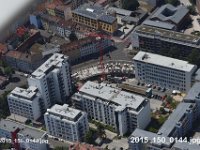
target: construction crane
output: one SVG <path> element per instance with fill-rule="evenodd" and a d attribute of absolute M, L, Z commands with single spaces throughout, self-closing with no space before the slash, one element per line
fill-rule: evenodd
<path fill-rule="evenodd" d="M 101 71 L 101 81 L 105 80 L 106 76 L 105 75 L 105 69 L 103 60 L 104 50 L 101 44 L 101 42 L 99 42 L 98 46 L 100 50 L 100 59 L 99 63 Z M 87 33 L 84 35 L 88 37 L 93 37 L 103 39 L 109 39 L 110 41 L 111 37 L 111 36 L 99 33 L 91 32 Z"/>

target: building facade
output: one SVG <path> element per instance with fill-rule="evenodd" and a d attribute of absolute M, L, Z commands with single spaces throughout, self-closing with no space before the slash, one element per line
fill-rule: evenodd
<path fill-rule="evenodd" d="M 85 37 L 87 38 L 80 39 L 80 40 L 68 43 L 62 45 L 61 48 L 62 53 L 68 56 L 69 56 L 70 62 L 76 62 L 89 56 L 93 56 L 93 54 L 99 54 L 101 49 L 105 50 L 107 48 L 111 46 L 112 46 L 112 41 L 109 39 L 98 39 L 90 37 Z"/>
<path fill-rule="evenodd" d="M 92 29 L 99 30 L 101 30 L 108 33 L 113 34 L 117 29 L 117 21 L 116 17 L 114 17 L 110 15 L 106 14 L 106 10 L 103 9 L 105 8 L 95 5 L 85 4 L 83 5 L 82 5 L 76 9 L 72 11 L 72 21 L 80 24 Z"/>
<path fill-rule="evenodd" d="M 182 91 L 189 91 L 189 90 L 191 86 L 192 76 L 198 66 L 190 64 L 188 62 L 168 57 L 163 56 L 156 54 L 141 51 L 133 58 L 135 69 L 135 73 L 136 79 L 142 82 L 149 83 L 159 86 L 171 89 Z"/>
<path fill-rule="evenodd" d="M 186 136 L 186 134 L 192 130 L 193 124 L 198 113 L 197 112 L 197 105 L 192 103 L 186 103 L 182 102 L 184 103 L 180 103 L 177 107 L 165 122 L 161 127 L 158 132 L 158 135 L 170 137 L 176 137 L 178 138 Z"/>
<path fill-rule="evenodd" d="M 29 87 L 28 89 L 24 89 L 16 87 L 8 96 L 7 98 L 8 102 L 8 106 L 9 106 L 10 113 L 19 115 L 27 118 L 31 120 L 37 120 L 42 114 L 41 109 L 42 105 L 41 100 L 42 102 L 41 96 L 37 88 L 35 87 Z"/>
<path fill-rule="evenodd" d="M 0 122 L 0 137 L 2 138 L 6 138 L 10 144 L 11 143 L 12 143 L 15 149 L 23 149 L 40 150 L 48 150 L 48 143 L 47 136 L 46 132 L 39 130 L 33 128 L 10 120 L 6 120 L 2 119 Z M 18 140 L 20 141 L 18 142 L 14 142 Z"/>
<path fill-rule="evenodd" d="M 73 95 L 72 99 L 76 108 L 84 111 L 88 113 L 88 117 L 95 120 L 112 127 L 121 135 L 123 135 L 128 132 L 132 132 L 136 127 L 144 129 L 147 126 L 151 119 L 150 114 L 150 105 L 148 100 L 140 96 L 129 93 L 121 90 L 122 89 L 113 88 L 109 85 L 107 85 L 103 83 L 99 84 L 89 81 L 83 85 L 79 91 Z"/>
<path fill-rule="evenodd" d="M 71 76 L 70 66 L 68 62 L 68 57 L 67 57 L 62 54 L 55 53 L 53 56 L 51 56 L 48 60 L 32 73 L 30 77 L 28 78 L 28 82 L 29 86 L 33 86 L 37 87 L 42 96 L 42 98 L 44 101 L 44 110 L 45 110 L 50 107 L 54 104 L 57 103 L 61 103 L 65 102 L 66 98 L 70 95 L 72 91 Z"/>
<path fill-rule="evenodd" d="M 62 105 L 64 106 L 58 105 L 57 104 L 52 107 L 53 108 L 47 109 L 47 111 L 44 115 L 45 123 L 48 134 L 52 135 L 59 138 L 70 141 L 82 141 L 84 137 L 84 136 L 88 130 L 88 122 L 87 115 L 86 113 L 73 108 L 71 108 L 66 104 Z"/>
<path fill-rule="evenodd" d="M 138 26 L 132 35 L 132 45 L 134 48 L 149 52 L 160 54 L 167 52 L 170 50 L 174 50 L 178 51 L 178 54 L 183 57 L 187 57 L 191 52 L 191 51 L 195 49 L 198 50 L 200 49 L 200 38 L 197 36 L 192 35 L 188 35 L 183 33 L 172 31 L 167 30 L 150 26 L 142 25 L 140 26 Z"/>

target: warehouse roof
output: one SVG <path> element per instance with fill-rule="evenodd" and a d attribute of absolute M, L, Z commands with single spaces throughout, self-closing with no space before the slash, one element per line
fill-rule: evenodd
<path fill-rule="evenodd" d="M 138 52 L 136 56 L 133 59 L 137 61 L 143 62 L 156 65 L 165 67 L 178 70 L 188 72 L 192 71 L 192 70 L 197 67 L 196 66 L 192 64 L 190 64 L 186 61 L 181 60 L 168 57 L 156 54 L 140 51 L 141 52 Z"/>

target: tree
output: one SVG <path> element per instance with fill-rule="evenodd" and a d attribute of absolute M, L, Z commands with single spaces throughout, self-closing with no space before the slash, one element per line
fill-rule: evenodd
<path fill-rule="evenodd" d="M 100 124 L 102 123 L 98 123 L 96 124 L 97 128 L 97 132 L 98 136 L 102 138 L 106 138 L 106 134 L 104 125 Z"/>
<path fill-rule="evenodd" d="M 93 139 L 94 134 L 92 130 L 90 128 L 89 130 L 85 135 L 84 140 L 86 143 L 93 144 L 94 142 L 94 137 Z"/>
<path fill-rule="evenodd" d="M 192 5 L 196 5 L 196 1 L 198 0 L 189 0 Z"/>
<path fill-rule="evenodd" d="M 193 15 L 197 14 L 196 13 L 196 10 L 194 5 L 187 6 L 188 9 L 190 14 Z"/>
<path fill-rule="evenodd" d="M 180 1 L 178 0 L 165 0 L 165 3 L 168 3 L 173 5 L 176 6 L 180 4 Z"/>
<path fill-rule="evenodd" d="M 0 118 L 5 118 L 10 115 L 9 108 L 8 107 L 7 96 L 10 92 L 11 91 L 7 91 L 5 92 L 4 92 L 0 98 Z"/>
<path fill-rule="evenodd" d="M 171 104 L 173 100 L 174 99 L 170 96 L 167 96 L 166 101 Z"/>
<path fill-rule="evenodd" d="M 191 53 L 190 53 L 188 57 L 188 61 L 193 64 L 195 64 L 199 66 L 200 64 L 200 54 L 198 50 L 194 49 L 193 49 Z"/>
<path fill-rule="evenodd" d="M 69 150 L 69 148 L 67 147 L 58 146 L 60 147 L 55 147 L 54 150 Z"/>
<path fill-rule="evenodd" d="M 139 0 L 122 0 L 122 8 L 128 10 L 132 11 L 136 10 L 139 6 L 140 5 L 138 1 Z"/>
<path fill-rule="evenodd" d="M 13 69 L 10 67 L 6 67 L 4 68 L 4 72 L 7 76 L 11 77 L 13 73 Z"/>
<path fill-rule="evenodd" d="M 77 41 L 78 39 L 74 31 L 72 32 L 71 32 L 69 36 L 69 39 L 72 43 L 72 41 Z"/>

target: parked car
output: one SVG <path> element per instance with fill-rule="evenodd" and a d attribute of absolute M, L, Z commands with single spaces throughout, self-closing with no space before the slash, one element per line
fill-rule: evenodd
<path fill-rule="evenodd" d="M 165 92 L 166 90 L 166 88 L 161 88 L 161 92 Z"/>
<path fill-rule="evenodd" d="M 161 86 L 160 88 L 158 85 L 157 90 L 161 90 Z"/>

